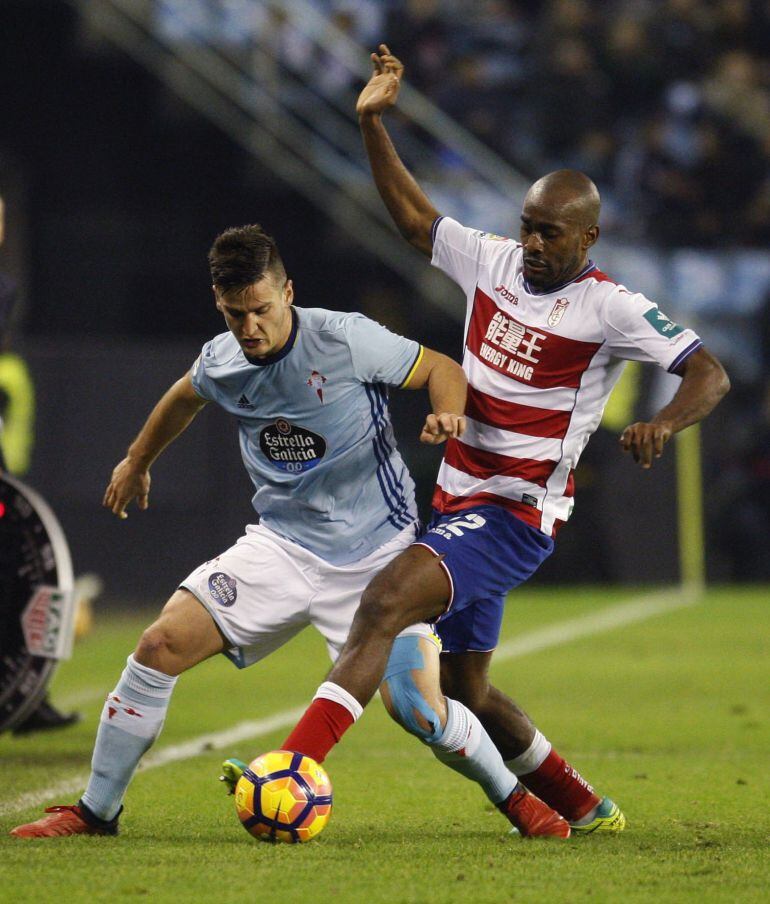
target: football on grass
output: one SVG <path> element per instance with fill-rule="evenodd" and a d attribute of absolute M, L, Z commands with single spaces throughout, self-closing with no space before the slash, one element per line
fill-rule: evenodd
<path fill-rule="evenodd" d="M 269 842 L 300 843 L 310 841 L 322 831 L 330 819 L 332 807 L 332 786 L 326 771 L 312 758 L 286 750 L 278 750 L 263 754 L 251 762 L 237 782 L 235 793 L 235 805 L 238 816 L 245 829 L 255 837 Z"/>

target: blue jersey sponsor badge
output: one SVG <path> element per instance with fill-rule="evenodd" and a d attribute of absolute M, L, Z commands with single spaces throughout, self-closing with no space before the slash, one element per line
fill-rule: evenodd
<path fill-rule="evenodd" d="M 262 429 L 259 436 L 260 448 L 270 463 L 281 470 L 295 473 L 308 471 L 317 465 L 326 453 L 326 440 L 321 436 L 303 427 L 291 424 L 285 418 L 279 418 L 273 423 Z"/>
<path fill-rule="evenodd" d="M 222 572 L 215 572 L 209 576 L 208 582 L 209 592 L 214 601 L 223 606 L 228 607 L 232 606 L 236 602 L 237 596 L 237 584 L 236 579 Z"/>

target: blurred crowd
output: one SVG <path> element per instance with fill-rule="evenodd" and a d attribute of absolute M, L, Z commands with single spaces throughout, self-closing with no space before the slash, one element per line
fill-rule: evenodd
<path fill-rule="evenodd" d="M 542 4 L 514 0 L 295 0 L 304 8 L 302 28 L 293 27 L 288 9 L 273 0 L 154 0 L 166 34 L 188 38 L 196 29 L 229 44 L 270 46 L 291 71 L 301 72 L 323 90 L 341 96 L 358 82 L 350 56 L 323 53 L 323 21 L 329 21 L 358 45 L 374 49 L 383 39 L 406 64 L 408 80 L 531 179 L 558 166 L 583 169 L 595 179 L 603 195 L 605 225 L 621 238 L 643 240 L 665 246 L 713 247 L 729 244 L 764 246 L 770 238 L 770 0 L 551 0 Z M 462 167 L 462 161 L 448 154 L 445 165 Z"/>
<path fill-rule="evenodd" d="M 357 42 L 374 48 L 383 39 L 405 63 L 409 80 L 531 179 L 553 168 L 574 167 L 590 173 L 603 195 L 603 224 L 617 237 L 663 247 L 766 247 L 770 239 L 770 1 L 761 0 L 559 0 L 537 4 L 513 0 L 323 0 L 318 4 Z M 770 296 L 751 319 L 762 334 L 760 372 L 746 378 L 734 369 L 734 396 L 721 414 L 720 442 L 707 436 L 710 527 L 714 549 L 721 550 L 723 576 L 738 580 L 770 578 L 770 565 L 763 551 L 770 522 Z"/>
<path fill-rule="evenodd" d="M 551 168 L 571 166 L 588 172 L 600 187 L 615 232 L 665 245 L 714 247 L 726 243 L 759 246 L 770 241 L 770 2 L 763 0 L 559 0 L 537 4 L 511 0 L 395 0 L 384 4 L 328 0 L 330 10 L 357 39 L 370 45 L 384 35 L 407 64 L 409 79 L 531 178 Z"/>

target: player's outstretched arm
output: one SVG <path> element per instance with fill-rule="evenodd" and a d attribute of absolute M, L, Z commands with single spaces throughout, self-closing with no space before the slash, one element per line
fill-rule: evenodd
<path fill-rule="evenodd" d="M 399 231 L 417 249 L 428 256 L 432 255 L 432 225 L 439 214 L 400 159 L 382 122 L 382 113 L 396 104 L 404 68 L 402 63 L 392 55 L 386 44 L 380 44 L 379 53 L 372 53 L 373 71 L 372 77 L 359 96 L 356 109 L 363 138 L 376 186 Z"/>
<path fill-rule="evenodd" d="M 636 462 L 646 469 L 651 467 L 654 459 L 661 457 L 665 445 L 674 434 L 703 419 L 710 413 L 730 388 L 730 381 L 721 363 L 703 347 L 686 358 L 681 370 L 682 382 L 672 400 L 649 422 L 638 422 L 626 427 L 620 438 L 620 443 L 624 451 L 631 452 Z"/>
<path fill-rule="evenodd" d="M 464 413 L 467 391 L 467 381 L 461 366 L 447 356 L 425 347 L 421 361 L 405 388 L 416 389 L 427 387 L 433 412 L 427 416 L 420 435 L 420 441 L 429 444 L 440 444 L 449 438 L 462 436 L 466 427 Z"/>
<path fill-rule="evenodd" d="M 134 498 L 141 510 L 147 510 L 151 478 L 149 471 L 150 466 L 167 445 L 183 432 L 206 402 L 194 392 L 189 372 L 174 384 L 164 395 L 153 410 L 138 435 L 129 448 L 126 456 L 115 468 L 104 496 L 102 504 L 123 520 L 127 517 L 125 508 Z"/>

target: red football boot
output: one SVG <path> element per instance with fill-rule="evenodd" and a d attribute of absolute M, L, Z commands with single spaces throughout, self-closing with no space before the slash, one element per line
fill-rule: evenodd
<path fill-rule="evenodd" d="M 47 807 L 45 811 L 48 815 L 34 822 L 18 826 L 11 830 L 9 834 L 20 838 L 34 838 L 55 837 L 77 835 L 118 835 L 118 822 L 117 817 L 109 822 L 103 822 L 100 826 L 86 820 L 80 805 Z"/>
<path fill-rule="evenodd" d="M 519 833 L 524 837 L 549 836 L 565 839 L 570 837 L 571 831 L 569 823 L 555 811 L 537 797 L 519 785 L 514 791 L 499 807 Z"/>

